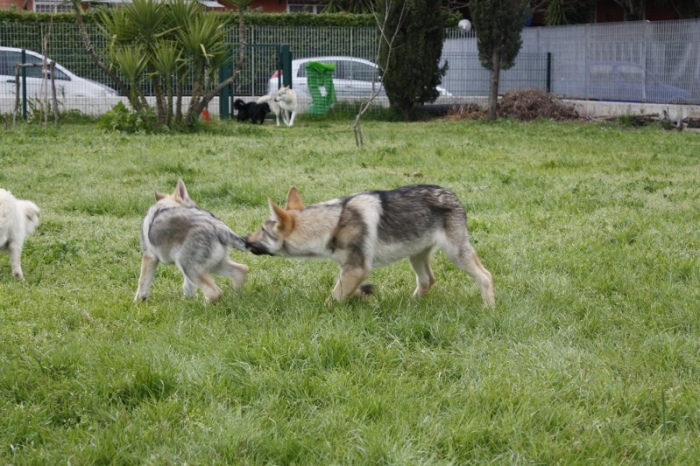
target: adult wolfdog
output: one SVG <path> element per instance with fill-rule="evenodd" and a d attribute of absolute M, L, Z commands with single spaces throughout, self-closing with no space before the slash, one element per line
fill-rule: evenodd
<path fill-rule="evenodd" d="M 255 254 L 267 254 L 275 256 L 309 258 L 332 258 L 340 264 L 340 275 L 329 299 L 342 300 L 352 297 L 362 297 L 372 293 L 372 284 L 361 285 L 373 268 L 388 265 L 407 256 L 418 281 L 413 297 L 422 297 L 436 281 L 429 264 L 435 248 L 442 248 L 453 263 L 472 277 L 480 288 L 484 304 L 489 307 L 495 305 L 494 288 L 491 273 L 482 265 L 469 240 L 465 209 L 454 193 L 439 186 L 427 185 L 410 185 L 387 191 L 370 191 L 315 204 L 305 207 L 296 188 L 292 187 L 288 192 L 285 209 L 269 200 L 270 216 L 259 231 L 249 234 L 246 238 L 248 249 Z"/>
<path fill-rule="evenodd" d="M 286 126 L 293 126 L 297 108 L 297 95 L 295 91 L 289 87 L 282 86 L 278 90 L 271 94 L 260 97 L 257 101 L 258 104 L 268 103 L 271 111 L 275 114 L 277 126 L 280 126 L 279 120 L 280 114 Z"/>
<path fill-rule="evenodd" d="M 142 262 L 138 288 L 134 301 L 147 299 L 150 287 L 159 261 L 166 264 L 174 262 L 185 277 L 183 287 L 185 296 L 195 295 L 198 287 L 202 289 L 208 302 L 216 301 L 221 295 L 221 290 L 212 279 L 211 273 L 229 276 L 235 289 L 241 289 L 245 281 L 248 267 L 230 260 L 229 253 L 231 248 L 246 250 L 244 240 L 211 213 L 197 207 L 195 202 L 190 198 L 183 181 L 179 179 L 175 191 L 169 195 L 155 191 L 156 203 L 150 207 L 143 221 L 141 229 Z"/>

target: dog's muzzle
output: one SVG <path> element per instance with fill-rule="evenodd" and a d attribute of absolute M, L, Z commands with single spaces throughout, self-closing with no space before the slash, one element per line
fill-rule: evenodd
<path fill-rule="evenodd" d="M 244 239 L 246 248 L 248 250 L 255 255 L 268 255 L 272 256 L 268 249 L 258 243 L 252 242 L 249 241 L 247 235 Z"/>

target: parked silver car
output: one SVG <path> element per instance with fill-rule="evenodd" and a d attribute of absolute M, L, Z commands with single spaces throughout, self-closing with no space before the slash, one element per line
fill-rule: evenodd
<path fill-rule="evenodd" d="M 687 104 L 693 101 L 692 94 L 687 90 L 665 83 L 641 66 L 633 63 L 613 61 L 609 62 L 597 61 L 587 63 L 588 81 L 588 98 L 609 101 L 643 102 L 669 104 Z"/>
<path fill-rule="evenodd" d="M 382 87 L 379 72 L 379 67 L 374 63 L 366 59 L 344 56 L 322 56 L 297 59 L 292 60 L 292 87 L 300 96 L 309 96 L 306 64 L 312 61 L 335 65 L 333 76 L 333 84 L 336 95 L 339 99 L 359 98 L 368 97 L 374 90 L 378 90 L 378 95 L 386 97 L 386 93 Z M 281 81 L 281 71 L 276 71 L 269 80 L 268 93 L 272 93 L 279 88 Z M 437 89 L 441 96 L 448 96 L 452 95 L 445 89 L 438 86 Z"/>
<path fill-rule="evenodd" d="M 119 95 L 117 91 L 103 84 L 77 76 L 60 64 L 56 63 L 54 77 L 58 97 L 111 97 Z M 15 64 L 21 63 L 21 54 L 22 50 L 18 48 L 0 47 L 0 97 L 14 97 L 16 90 Z M 41 89 L 45 82 L 41 66 L 26 67 L 27 96 L 32 98 L 41 95 Z M 26 50 L 26 63 L 43 64 L 43 56 L 37 52 Z"/>

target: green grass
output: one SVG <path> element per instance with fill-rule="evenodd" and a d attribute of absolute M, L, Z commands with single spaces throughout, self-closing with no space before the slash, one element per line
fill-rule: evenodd
<path fill-rule="evenodd" d="M 6 255 L 0 255 L 0 464 L 506 464 L 690 464 L 700 458 L 700 236 L 700 141 L 697 134 L 608 124 L 485 122 L 363 123 L 365 147 L 356 149 L 349 121 L 301 119 L 295 128 L 217 123 L 204 133 L 148 136 L 105 134 L 88 125 L 67 125 L 47 132 L 30 126 L 0 133 L 0 186 L 39 204 L 43 223 L 26 244 L 23 257 L 24 283 L 13 280 Z M 256 229 L 267 215 L 266 198 L 283 202 L 289 185 L 296 184 L 307 204 L 367 189 L 385 189 L 416 182 L 441 184 L 454 190 L 466 205 L 473 242 L 485 266 L 495 275 L 497 308 L 484 309 L 475 283 L 438 253 L 433 264 L 438 283 L 424 300 L 410 300 L 415 280 L 406 261 L 373 272 L 377 297 L 328 309 L 324 304 L 338 272 L 335 263 L 258 257 L 234 250 L 232 258 L 251 267 L 247 284 L 239 294 L 222 278 L 223 299 L 215 305 L 181 297 L 181 275 L 173 265 L 159 267 L 148 302 L 133 304 L 140 264 L 139 225 L 157 189 L 170 192 L 182 176 L 192 197 L 242 234 Z"/>

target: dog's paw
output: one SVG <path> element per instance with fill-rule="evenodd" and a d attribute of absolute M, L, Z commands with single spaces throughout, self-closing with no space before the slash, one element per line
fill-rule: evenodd
<path fill-rule="evenodd" d="M 18 269 L 13 269 L 12 273 L 15 278 L 20 280 L 24 280 L 24 278 L 23 273 L 21 269 L 17 268 Z"/>
<path fill-rule="evenodd" d="M 206 296 L 205 299 L 208 304 L 212 304 L 217 303 L 220 299 L 222 295 L 221 291 L 216 293 L 213 293 Z"/>
<path fill-rule="evenodd" d="M 356 292 L 356 296 L 361 298 L 365 298 L 370 296 L 374 294 L 375 290 L 375 286 L 374 285 L 370 283 L 366 283 L 366 284 L 361 285 Z"/>

